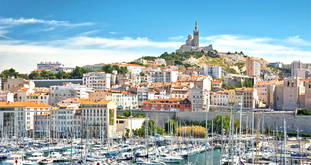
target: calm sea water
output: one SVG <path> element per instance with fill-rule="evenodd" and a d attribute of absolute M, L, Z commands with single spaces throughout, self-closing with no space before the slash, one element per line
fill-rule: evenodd
<path fill-rule="evenodd" d="M 191 155 L 187 158 L 185 158 L 182 162 L 178 163 L 173 163 L 167 165 L 184 165 L 188 162 L 191 162 L 192 165 L 220 165 L 220 150 L 212 150 L 208 151 Z M 69 164 L 71 163 L 54 163 L 54 165 L 62 165 Z M 9 165 L 2 162 L 0 162 L 0 165 Z"/>
<path fill-rule="evenodd" d="M 210 150 L 205 152 L 196 154 L 189 157 L 189 162 L 190 162 L 194 165 L 220 165 L 220 150 Z M 187 163 L 188 161 L 188 159 L 186 159 L 182 162 L 178 164 L 183 165 Z M 172 165 L 177 165 L 175 164 L 169 164 Z"/>

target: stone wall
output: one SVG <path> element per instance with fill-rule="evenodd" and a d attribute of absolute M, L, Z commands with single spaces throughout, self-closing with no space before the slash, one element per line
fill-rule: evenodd
<path fill-rule="evenodd" d="M 297 116 L 292 112 L 270 112 L 266 113 L 256 112 L 254 115 L 254 128 L 264 128 L 264 129 L 268 128 L 276 130 L 276 128 L 279 130 L 283 130 L 283 120 L 286 119 L 287 131 L 290 132 L 294 132 L 298 129 L 305 133 L 311 133 L 311 116 Z M 175 119 L 179 121 L 205 121 L 206 116 L 206 112 L 142 112 L 146 113 L 149 118 L 158 122 L 161 127 L 165 125 L 163 124 L 169 119 Z M 251 112 L 246 112 L 242 114 L 242 124 L 245 128 L 247 124 L 250 129 L 252 125 L 253 113 Z M 230 114 L 227 112 L 207 112 L 207 120 L 212 120 L 219 114 L 225 115 Z M 233 113 L 235 121 L 240 119 L 240 113 Z"/>

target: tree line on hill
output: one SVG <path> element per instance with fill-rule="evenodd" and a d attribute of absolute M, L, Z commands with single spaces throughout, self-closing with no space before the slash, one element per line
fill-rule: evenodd
<path fill-rule="evenodd" d="M 10 77 L 20 78 L 36 80 L 47 79 L 81 79 L 85 73 L 91 72 L 95 72 L 95 71 L 89 70 L 83 67 L 76 66 L 73 70 L 72 72 L 68 72 L 60 71 L 56 72 L 46 71 L 45 70 L 41 71 L 33 71 L 29 74 L 22 74 L 18 72 L 14 69 L 12 68 L 5 70 L 0 73 L 0 77 L 5 80 L 9 78 Z M 102 69 L 96 71 L 99 72 L 111 73 L 115 70 L 120 74 L 124 74 L 128 73 L 128 71 L 127 67 L 124 67 L 115 65 L 107 64 L 108 65 L 103 65 Z"/>

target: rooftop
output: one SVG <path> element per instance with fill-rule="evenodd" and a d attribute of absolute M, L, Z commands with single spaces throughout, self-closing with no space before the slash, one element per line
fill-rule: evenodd
<path fill-rule="evenodd" d="M 0 107 L 51 107 L 50 105 L 42 103 L 32 102 L 0 102 Z"/>

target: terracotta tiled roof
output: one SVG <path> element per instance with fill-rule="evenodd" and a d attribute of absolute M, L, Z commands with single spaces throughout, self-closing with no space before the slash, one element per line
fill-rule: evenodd
<path fill-rule="evenodd" d="M 221 84 L 223 82 L 220 80 L 212 80 L 212 83 L 215 84 Z"/>
<path fill-rule="evenodd" d="M 97 101 L 94 99 L 80 99 L 78 102 L 82 104 L 108 104 L 110 102 L 112 101 L 104 100 Z"/>
<path fill-rule="evenodd" d="M 51 107 L 50 105 L 42 103 L 32 102 L 0 102 L 0 107 Z"/>
<path fill-rule="evenodd" d="M 16 92 L 25 92 L 29 90 L 29 88 L 21 88 Z"/>
<path fill-rule="evenodd" d="M 176 103 L 180 101 L 184 100 L 184 98 L 171 98 L 167 99 L 158 99 L 148 100 L 143 103 L 159 104 L 171 104 Z"/>

